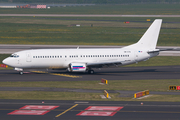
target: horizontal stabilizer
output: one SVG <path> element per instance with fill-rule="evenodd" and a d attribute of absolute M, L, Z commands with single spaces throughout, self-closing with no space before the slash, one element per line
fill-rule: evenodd
<path fill-rule="evenodd" d="M 175 50 L 179 51 L 180 49 L 174 48 L 170 48 L 166 49 L 160 49 L 160 51 L 172 51 L 174 50 L 177 51 Z"/>
<path fill-rule="evenodd" d="M 156 50 L 149 51 L 146 53 L 153 53 L 161 51 L 158 49 L 154 49 Z"/>

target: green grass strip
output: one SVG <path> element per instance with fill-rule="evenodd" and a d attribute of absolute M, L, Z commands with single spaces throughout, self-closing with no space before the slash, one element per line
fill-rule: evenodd
<path fill-rule="evenodd" d="M 50 45 L 48 44 L 55 45 L 129 45 L 134 43 L 138 41 L 145 32 L 155 18 L 151 18 L 151 22 L 146 22 L 147 18 L 91 18 L 85 17 L 87 18 L 67 18 L 57 17 L 59 18 L 53 17 L 0 17 L 0 44 L 43 44 Z M 158 46 L 179 46 L 180 42 L 178 39 L 180 36 L 180 26 L 179 22 L 180 18 L 162 18 L 163 22 L 158 42 Z M 130 21 L 130 24 L 125 24 L 124 21 Z M 76 27 L 75 24 L 80 24 L 80 27 Z M 90 25 L 93 24 L 93 27 Z"/>
<path fill-rule="evenodd" d="M 68 92 L 49 92 L 35 91 L 31 92 L 17 91 L 0 91 L 0 99 L 15 99 L 32 100 L 88 100 L 93 101 L 91 100 L 98 101 L 157 101 L 176 102 L 180 102 L 180 96 L 178 95 L 153 95 L 149 97 L 141 99 L 133 99 L 133 97 L 119 97 L 119 95 L 118 93 L 114 93 L 110 94 L 111 98 L 112 99 L 103 99 L 99 96 L 103 94 L 104 93 L 86 93 Z"/>
<path fill-rule="evenodd" d="M 145 90 L 156 91 L 167 91 L 169 86 L 172 85 L 180 85 L 180 80 L 178 79 L 166 80 L 109 80 L 108 83 L 110 84 L 106 85 L 100 85 L 100 80 L 98 81 L 52 81 L 34 82 L 0 82 L 0 87 L 38 87 L 57 88 L 68 88 L 83 89 L 87 89 L 102 90 L 106 89 L 107 90 L 120 90 L 139 91 Z"/>

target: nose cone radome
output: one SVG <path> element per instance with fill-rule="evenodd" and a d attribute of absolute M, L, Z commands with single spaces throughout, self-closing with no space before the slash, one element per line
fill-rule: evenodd
<path fill-rule="evenodd" d="M 10 63 L 10 59 L 7 58 L 3 60 L 2 63 L 6 65 L 10 66 L 11 62 Z"/>
<path fill-rule="evenodd" d="M 2 63 L 7 65 L 7 58 L 3 60 Z"/>

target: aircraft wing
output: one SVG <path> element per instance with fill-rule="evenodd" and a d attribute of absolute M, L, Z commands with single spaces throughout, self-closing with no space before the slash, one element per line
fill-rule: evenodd
<path fill-rule="evenodd" d="M 87 67 L 91 67 L 96 68 L 106 67 L 115 66 L 122 65 L 122 62 L 118 61 L 110 62 L 106 61 L 108 62 L 99 62 L 87 63 Z"/>

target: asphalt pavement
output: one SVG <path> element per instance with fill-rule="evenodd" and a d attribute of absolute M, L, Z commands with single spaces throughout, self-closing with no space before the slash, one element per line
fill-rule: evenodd
<path fill-rule="evenodd" d="M 1 119 L 4 120 L 39 120 L 39 119 L 46 120 L 56 120 L 60 119 L 65 120 L 63 119 L 70 120 L 93 120 L 91 119 L 98 120 L 121 120 L 119 119 L 128 120 L 164 120 L 168 120 L 172 119 L 175 120 L 179 120 L 180 118 L 179 113 L 180 115 L 180 109 L 179 111 L 180 103 L 178 102 L 142 102 L 144 103 L 140 102 L 120 101 L 59 101 L 55 100 L 53 101 L 45 100 L 47 101 L 37 100 L 0 100 L 0 111 Z"/>
<path fill-rule="evenodd" d="M 2 120 L 33 120 L 37 120 L 41 119 L 46 120 L 56 120 L 60 119 L 73 120 L 93 120 L 117 120 L 121 119 L 136 120 L 169 120 L 171 119 L 176 120 L 180 120 L 180 109 L 179 111 L 180 103 L 178 102 L 143 102 L 121 101 L 66 101 L 56 100 L 52 101 L 46 100 L 5 100 L 1 99 L 0 102 L 0 115 Z M 79 73 L 67 73 L 66 71 L 62 71 L 52 70 L 44 72 L 42 70 L 36 71 L 27 70 L 25 74 L 19 75 L 17 71 L 12 70 L 0 69 L 0 81 L 73 81 L 96 80 L 100 81 L 102 77 L 109 80 L 131 80 L 166 79 L 180 79 L 180 66 L 157 66 L 155 67 L 128 67 L 112 68 L 99 70 L 97 69 L 95 74 Z M 67 89 L 55 88 L 50 91 L 59 91 L 90 92 L 103 92 L 98 90 Z M 0 91 L 6 90 L 11 91 L 26 91 L 33 90 L 32 88 L 14 87 L 0 87 Z M 152 92 L 149 94 L 169 94 L 180 95 L 179 92 L 170 92 Z M 132 95 L 135 91 L 108 91 L 111 92 L 118 92 L 122 94 L 128 94 Z M 35 87 L 34 90 L 49 91 L 49 88 L 43 88 Z"/>
<path fill-rule="evenodd" d="M 3 81 L 82 81 L 97 80 L 101 80 L 101 78 L 103 78 L 109 80 L 144 80 L 157 79 L 155 80 L 162 79 L 180 79 L 180 66 L 154 66 L 150 67 L 124 67 L 110 68 L 98 69 L 94 69 L 95 73 L 94 74 L 82 73 L 70 73 L 64 70 L 50 70 L 46 71 L 46 69 L 42 69 L 38 70 L 39 69 L 33 70 L 24 70 L 25 73 L 22 75 L 18 75 L 20 74 L 16 71 L 11 69 L 0 69 L 0 79 L 1 83 Z"/>

